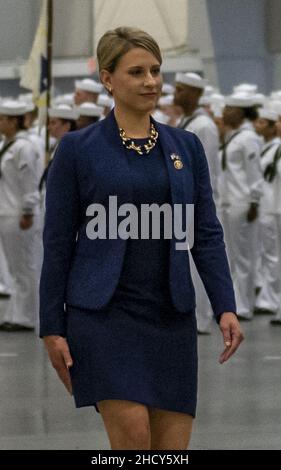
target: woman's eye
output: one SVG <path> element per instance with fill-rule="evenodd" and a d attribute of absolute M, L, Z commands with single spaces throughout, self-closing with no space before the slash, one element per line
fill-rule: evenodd
<path fill-rule="evenodd" d="M 142 73 L 141 70 L 134 70 L 130 72 L 130 74 L 135 75 L 140 75 Z"/>
<path fill-rule="evenodd" d="M 160 73 L 160 69 L 155 69 L 153 70 L 152 71 L 153 76 L 154 75 L 158 75 Z"/>

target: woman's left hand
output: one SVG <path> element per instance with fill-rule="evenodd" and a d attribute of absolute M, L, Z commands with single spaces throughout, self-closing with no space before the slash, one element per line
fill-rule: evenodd
<path fill-rule="evenodd" d="M 219 361 L 221 364 L 228 360 L 234 353 L 237 349 L 244 338 L 237 316 L 231 312 L 224 312 L 221 316 L 219 325 L 223 336 L 225 346 L 224 350 L 220 356 Z"/>

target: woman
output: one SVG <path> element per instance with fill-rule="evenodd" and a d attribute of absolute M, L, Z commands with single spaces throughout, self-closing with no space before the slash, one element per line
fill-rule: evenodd
<path fill-rule="evenodd" d="M 178 251 L 175 236 L 170 240 L 164 237 L 166 227 L 160 226 L 161 238 L 139 237 L 131 227 L 131 238 L 127 237 L 123 219 L 117 231 L 114 207 L 117 198 L 117 205 L 124 216 L 134 205 L 139 220 L 140 209 L 146 204 L 195 204 L 195 240 L 192 253 L 209 295 L 225 341 L 225 348 L 220 358 L 221 363 L 231 356 L 243 338 L 235 313 L 235 301 L 225 253 L 221 226 L 216 218 L 205 155 L 198 139 L 192 134 L 157 123 L 150 117 L 161 92 L 161 55 L 157 43 L 145 32 L 130 28 L 118 28 L 106 33 L 100 40 L 97 51 L 101 81 L 115 100 L 115 108 L 107 118 L 81 131 L 64 137 L 58 149 L 48 178 L 46 221 L 44 237 L 45 253 L 41 282 L 41 333 L 53 365 L 69 392 L 74 394 L 76 407 L 94 405 L 101 414 L 113 449 L 185 449 L 188 445 L 196 405 L 197 383 L 197 341 L 194 292 L 191 281 L 187 251 Z M 97 212 L 105 224 L 108 216 L 109 235 L 98 226 L 99 237 L 95 234 L 96 222 L 88 219 Z"/>

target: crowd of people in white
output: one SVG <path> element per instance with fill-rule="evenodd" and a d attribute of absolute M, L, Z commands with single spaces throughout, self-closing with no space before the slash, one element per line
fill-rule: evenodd
<path fill-rule="evenodd" d="M 269 97 L 259 93 L 256 84 L 241 84 L 235 87 L 231 95 L 223 96 L 196 73 L 176 73 L 175 85 L 164 83 L 161 96 L 153 116 L 156 121 L 193 132 L 200 138 L 206 152 L 218 215 L 223 225 L 227 250 L 236 293 L 237 311 L 240 320 L 251 320 L 254 314 L 272 314 L 271 325 L 281 325 L 281 276 L 280 272 L 281 250 L 281 91 L 272 92 Z M 45 130 L 38 131 L 37 110 L 30 95 L 21 95 L 16 99 L 0 98 L 0 330 L 8 332 L 34 330 L 38 322 L 38 287 L 43 254 L 42 241 L 46 179 L 57 145 L 65 133 L 88 126 L 105 117 L 114 105 L 113 98 L 105 93 L 102 85 L 91 79 L 87 78 L 75 82 L 75 93 L 54 97 L 49 112 L 50 159 L 46 163 L 45 148 Z M 212 319 L 212 311 L 202 283 L 192 263 L 192 273 L 196 289 L 197 303 L 196 313 L 199 333 L 209 333 Z"/>

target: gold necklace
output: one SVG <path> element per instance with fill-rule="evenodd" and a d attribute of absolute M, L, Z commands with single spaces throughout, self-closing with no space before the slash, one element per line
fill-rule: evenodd
<path fill-rule="evenodd" d="M 155 146 L 157 142 L 158 138 L 158 133 L 155 128 L 153 124 L 154 123 L 151 123 L 150 130 L 150 134 L 147 143 L 143 145 L 144 149 L 142 149 L 142 145 L 136 145 L 134 141 L 131 138 L 127 137 L 125 132 L 123 128 L 119 128 L 119 133 L 122 140 L 123 144 L 127 149 L 131 149 L 136 151 L 138 154 L 143 155 L 144 153 L 148 154 Z"/>

